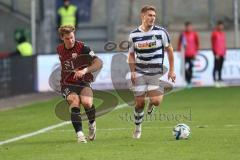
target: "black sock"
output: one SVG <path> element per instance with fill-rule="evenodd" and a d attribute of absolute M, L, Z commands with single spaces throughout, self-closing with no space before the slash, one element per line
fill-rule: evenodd
<path fill-rule="evenodd" d="M 74 128 L 76 133 L 80 131 L 82 131 L 82 121 L 80 113 L 80 108 L 76 107 L 72 107 L 74 108 L 71 108 L 71 118 L 72 124 Z"/>
<path fill-rule="evenodd" d="M 144 114 L 143 108 L 135 108 L 134 115 L 135 121 L 135 125 L 139 125 L 143 122 Z"/>
<path fill-rule="evenodd" d="M 95 107 L 93 104 L 91 108 L 85 108 L 85 111 L 88 118 L 90 124 L 92 124 L 95 120 Z"/>

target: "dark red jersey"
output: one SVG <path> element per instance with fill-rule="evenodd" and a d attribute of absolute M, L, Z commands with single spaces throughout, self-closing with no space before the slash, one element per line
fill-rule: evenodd
<path fill-rule="evenodd" d="M 226 46 L 226 37 L 224 32 L 222 31 L 220 31 L 216 29 L 212 32 L 211 37 L 212 49 L 214 54 L 220 56 L 225 56 L 227 47 Z"/>
<path fill-rule="evenodd" d="M 197 32 L 193 31 L 188 31 L 190 32 L 185 31 L 183 32 L 182 32 L 179 38 L 178 45 L 178 50 L 180 51 L 182 46 L 184 47 L 185 53 L 185 57 L 195 57 L 198 52 L 199 48 L 199 37 Z"/>
<path fill-rule="evenodd" d="M 59 45 L 58 44 L 57 51 L 61 64 L 62 69 L 61 72 L 61 86 L 68 85 L 78 85 L 82 83 L 83 82 L 92 82 L 93 80 L 93 75 L 90 73 L 85 74 L 81 79 L 77 79 L 77 80 L 73 78 L 76 71 L 84 68 L 90 66 L 94 58 L 96 58 L 93 51 L 91 51 L 91 49 L 82 42 L 78 41 L 76 41 L 74 47 L 70 49 L 67 49 L 63 43 Z"/>

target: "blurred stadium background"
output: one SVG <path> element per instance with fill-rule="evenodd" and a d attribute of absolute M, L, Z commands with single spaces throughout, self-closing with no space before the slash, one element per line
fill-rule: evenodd
<path fill-rule="evenodd" d="M 120 78 L 125 77 L 125 57 L 114 61 L 115 56 L 123 53 L 126 54 L 126 50 L 119 48 L 120 43 L 128 39 L 128 33 L 140 23 L 139 14 L 140 8 L 146 4 L 154 5 L 157 9 L 157 24 L 166 27 L 170 34 L 173 47 L 177 49 L 177 41 L 181 31 L 183 30 L 185 21 L 191 21 L 198 32 L 200 37 L 200 51 L 195 64 L 193 83 L 197 88 L 185 89 L 181 54 L 175 52 L 176 57 L 177 87 L 184 90 L 168 95 L 162 107 L 164 113 L 186 113 L 190 107 L 193 111 L 193 121 L 186 120 L 182 121 L 189 124 L 193 132 L 192 139 L 176 144 L 171 138 L 171 129 L 178 121 L 150 122 L 142 143 L 131 140 L 131 133 L 132 123 L 120 120 L 119 115 L 127 113 L 131 114 L 132 110 L 128 108 L 113 112 L 99 119 L 99 136 L 95 144 L 85 147 L 81 146 L 78 151 L 70 125 L 58 128 L 47 133 L 23 140 L 2 145 L 6 140 L 37 131 L 41 129 L 62 122 L 54 116 L 54 106 L 61 98 L 52 91 L 48 83 L 49 76 L 58 61 L 55 49 L 59 42 L 57 32 L 57 8 L 63 4 L 62 0 L 0 0 L 0 84 L 0 156 L 4 159 L 67 159 L 74 159 L 78 158 L 85 159 L 103 159 L 107 158 L 122 159 L 123 154 L 127 155 L 126 159 L 153 159 L 157 158 L 174 159 L 180 158 L 185 159 L 240 159 L 237 149 L 239 142 L 239 129 L 235 129 L 240 125 L 239 117 L 240 113 L 239 107 L 240 65 L 240 37 L 239 28 L 240 18 L 239 14 L 240 0 L 147 0 L 71 0 L 79 9 L 79 21 L 77 33 L 77 38 L 89 45 L 104 62 L 104 67 L 93 85 L 96 89 L 109 90 L 115 94 L 111 78 L 111 72 L 119 73 Z M 228 49 L 223 69 L 223 77 L 226 87 L 222 88 L 215 88 L 212 78 L 213 59 L 210 40 L 211 32 L 217 20 L 222 20 L 225 25 Z M 16 43 L 14 39 L 18 30 L 24 30 L 24 33 L 33 46 L 34 55 L 30 57 L 9 57 L 9 53 L 16 51 Z M 111 41 L 115 42 L 117 46 L 110 51 L 103 49 Z M 83 155 L 91 149 L 93 153 L 88 157 Z M 172 157 L 168 154 L 169 150 L 178 156 Z M 110 67 L 116 62 L 120 65 L 114 68 Z M 43 153 L 47 156 L 37 156 Z M 125 104 L 121 100 L 118 104 Z M 143 152 L 137 151 L 139 147 Z M 205 154 L 199 156 L 199 152 Z M 108 132 L 109 128 L 114 130 Z M 76 151 L 81 153 L 75 155 Z M 33 148 L 38 149 L 33 152 Z"/>
<path fill-rule="evenodd" d="M 168 29 L 171 34 L 173 44 L 176 49 L 176 43 L 179 32 L 183 29 L 185 21 L 191 21 L 200 33 L 201 43 L 201 49 L 210 49 L 210 32 L 217 20 L 223 20 L 226 26 L 227 38 L 227 43 L 229 48 L 235 48 L 240 47 L 240 44 L 235 41 L 236 34 L 234 22 L 235 20 L 234 12 L 239 12 L 234 4 L 240 2 L 233 0 L 223 0 L 220 2 L 217 0 L 194 0 L 190 1 L 184 0 L 150 0 L 146 3 L 154 5 L 158 9 L 157 22 Z M 140 21 L 138 14 L 139 14 L 139 10 L 146 2 L 143 0 L 124 0 L 120 1 L 102 0 L 90 0 L 86 1 L 82 0 L 72 0 L 73 3 L 79 6 L 79 30 L 77 36 L 79 38 L 93 46 L 95 51 L 104 51 L 103 45 L 110 40 L 115 41 L 119 41 L 127 39 L 128 34 L 133 28 L 137 26 Z M 36 44 L 36 54 L 44 54 L 55 53 L 56 39 L 56 16 L 57 8 L 62 4 L 61 0 L 46 1 L 48 0 L 39 1 L 23 0 L 24 1 L 6 0 L 0 0 L 1 14 L 1 20 L 5 23 L 1 23 L 1 32 L 0 36 L 1 52 L 6 52 L 13 51 L 15 47 L 13 36 L 14 31 L 19 28 L 25 28 L 35 36 L 34 40 Z M 35 22 L 31 20 L 35 18 Z M 31 6 L 33 5 L 34 9 Z"/>
<path fill-rule="evenodd" d="M 20 93 L 36 91 L 46 91 L 47 85 L 46 78 L 50 73 L 49 66 L 51 69 L 58 60 L 56 54 L 56 46 L 59 41 L 57 33 L 57 9 L 64 4 L 62 0 L 47 1 L 27 0 L 20 1 L 14 0 L 0 0 L 0 17 L 1 21 L 0 44 L 1 44 L 0 53 L 1 61 L 0 66 L 3 71 L 1 74 L 1 97 Z M 238 54 L 240 45 L 239 40 L 239 0 L 231 0 L 233 1 L 224 0 L 220 2 L 217 0 L 194 0 L 190 1 L 184 0 L 150 0 L 146 3 L 153 5 L 158 9 L 157 18 L 157 24 L 165 27 L 169 30 L 173 45 L 176 50 L 177 42 L 181 31 L 183 30 L 185 21 L 191 21 L 198 32 L 200 37 L 200 48 L 202 51 L 195 65 L 195 77 L 203 77 L 196 80 L 195 84 L 200 85 L 212 85 L 213 83 L 210 76 L 213 65 L 210 38 L 211 32 L 217 20 L 222 20 L 226 26 L 227 44 L 230 53 L 227 56 L 224 68 L 224 78 L 234 80 L 234 84 L 236 79 L 240 78 L 239 74 L 239 65 L 236 65 L 240 59 Z M 77 38 L 83 41 L 90 46 L 97 53 L 107 54 L 102 57 L 106 59 L 106 70 L 100 81 L 108 79 L 108 83 L 112 81 L 106 72 L 110 72 L 109 64 L 113 61 L 111 52 L 119 52 L 124 51 L 119 46 L 121 42 L 127 40 L 129 32 L 140 23 L 139 10 L 146 2 L 142 0 L 124 0 L 120 1 L 104 0 L 72 0 L 71 2 L 77 6 L 79 10 L 78 14 L 79 20 Z M 16 50 L 16 43 L 15 39 L 19 30 L 23 30 L 27 38 L 32 44 L 35 56 L 23 59 L 15 58 L 6 58 L 8 54 Z M 176 62 L 177 70 L 179 76 L 177 86 L 183 86 L 184 81 L 179 64 L 182 58 L 177 58 Z M 109 51 L 104 49 L 110 40 L 116 42 L 116 47 Z M 25 69 L 26 77 L 21 74 L 17 74 L 20 67 Z M 15 83 L 16 80 L 22 82 L 21 86 Z M 203 73 L 199 73 L 206 67 L 207 69 Z M 40 85 L 44 88 L 40 90 Z M 15 91 L 11 91 L 13 87 Z"/>

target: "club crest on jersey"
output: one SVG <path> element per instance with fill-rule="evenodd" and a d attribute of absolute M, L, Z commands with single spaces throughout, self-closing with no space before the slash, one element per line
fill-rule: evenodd
<path fill-rule="evenodd" d="M 90 51 L 89 54 L 90 56 L 94 57 L 95 55 L 96 54 L 92 51 Z"/>
<path fill-rule="evenodd" d="M 157 39 L 158 38 L 154 35 L 153 34 L 152 40 L 156 41 Z"/>
<path fill-rule="evenodd" d="M 77 56 L 77 53 L 72 53 L 72 58 L 75 58 L 73 59 L 77 58 L 78 54 Z"/>

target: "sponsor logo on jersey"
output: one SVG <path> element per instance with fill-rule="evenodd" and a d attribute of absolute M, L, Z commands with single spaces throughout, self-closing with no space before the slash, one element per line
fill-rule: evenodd
<path fill-rule="evenodd" d="M 150 42 L 138 43 L 137 46 L 138 49 L 149 49 L 156 48 L 156 41 L 152 42 Z"/>

